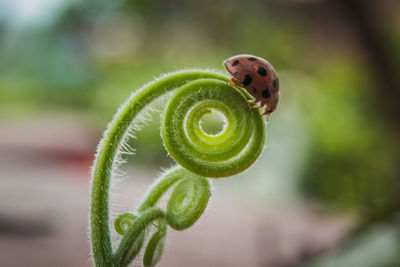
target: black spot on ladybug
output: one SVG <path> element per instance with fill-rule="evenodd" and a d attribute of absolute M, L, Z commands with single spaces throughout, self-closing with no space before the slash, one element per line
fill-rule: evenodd
<path fill-rule="evenodd" d="M 259 67 L 257 71 L 259 75 L 260 74 L 262 76 L 266 76 L 267 74 L 267 70 L 265 68 L 261 67 Z"/>
<path fill-rule="evenodd" d="M 262 96 L 265 98 L 269 98 L 271 96 L 270 91 L 269 89 L 265 89 L 264 91 L 263 89 Z"/>
<path fill-rule="evenodd" d="M 277 80 L 275 78 L 273 81 L 273 85 L 276 89 L 277 85 Z"/>
<path fill-rule="evenodd" d="M 237 76 L 238 74 L 238 72 L 234 72 L 233 75 L 233 76 Z"/>
<path fill-rule="evenodd" d="M 256 88 L 253 88 L 253 91 L 254 93 L 258 91 L 257 90 Z"/>
<path fill-rule="evenodd" d="M 245 76 L 242 84 L 244 85 L 242 86 L 247 86 L 252 82 L 252 78 L 251 76 L 246 74 Z"/>
<path fill-rule="evenodd" d="M 257 61 L 257 58 L 251 57 L 249 57 L 248 60 L 251 61 Z"/>
<path fill-rule="evenodd" d="M 232 64 L 232 66 L 235 66 L 239 64 L 239 60 L 235 60 Z"/>

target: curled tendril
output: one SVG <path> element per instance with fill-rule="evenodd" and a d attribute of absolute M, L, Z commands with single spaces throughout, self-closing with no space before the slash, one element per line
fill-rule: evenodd
<path fill-rule="evenodd" d="M 196 177 L 187 177 L 180 182 L 175 188 L 168 202 L 166 218 L 169 225 L 176 230 L 182 230 L 188 228 L 198 220 L 206 207 L 210 196 L 210 186 L 207 179 L 198 176 Z"/>
<path fill-rule="evenodd" d="M 262 151 L 264 143 L 264 125 L 259 116 L 256 112 L 250 112 L 241 106 L 248 100 L 244 94 L 238 90 L 234 90 L 225 82 L 212 79 L 202 79 L 190 82 L 180 88 L 170 102 L 165 113 L 161 131 L 164 143 L 171 156 L 183 167 L 197 174 L 209 177 L 225 177 L 234 175 L 246 169 L 253 164 Z M 201 130 L 200 121 L 203 115 L 211 109 L 221 113 L 227 123 L 222 132 L 217 135 L 209 135 Z"/>
<path fill-rule="evenodd" d="M 129 229 L 133 224 L 137 216 L 127 212 L 127 213 L 120 214 L 115 220 L 114 222 L 114 226 L 117 233 L 121 235 L 124 235 Z M 146 236 L 146 232 L 144 231 L 143 230 L 132 244 L 130 248 L 126 250 L 130 251 L 126 254 L 130 256 L 129 257 L 128 259 L 132 258 L 132 259 L 136 257 L 136 256 L 140 251 L 143 245 Z"/>
<path fill-rule="evenodd" d="M 112 258 L 113 266 L 126 266 L 133 260 L 140 250 L 141 246 L 136 245 L 140 243 L 140 241 L 138 241 L 145 232 L 148 226 L 154 221 L 165 218 L 165 214 L 162 210 L 158 208 L 152 207 L 145 211 L 133 221 L 133 223 L 128 229 L 124 235 L 117 249 Z"/>
<path fill-rule="evenodd" d="M 229 177 L 250 167 L 262 152 L 265 136 L 265 124 L 258 110 L 250 112 L 242 106 L 251 97 L 244 89 L 227 85 L 228 79 L 222 75 L 208 71 L 183 71 L 170 74 L 144 86 L 129 97 L 119 110 L 108 127 L 99 145 L 92 173 L 91 206 L 90 211 L 90 232 L 92 252 L 95 265 L 105 267 L 126 266 L 136 257 L 143 245 L 150 226 L 155 226 L 156 230 L 151 236 L 146 246 L 142 263 L 147 267 L 156 265 L 162 254 L 166 239 L 167 225 L 177 230 L 183 230 L 194 224 L 200 217 L 207 205 L 210 195 L 210 185 L 206 177 Z M 144 109 L 157 99 L 176 89 L 176 93 L 172 97 L 164 112 L 161 132 L 164 144 L 170 154 L 181 167 L 177 166 L 168 171 L 154 183 L 135 214 L 125 213 L 118 216 L 114 222 L 115 231 L 123 236 L 114 252 L 112 248 L 109 221 L 109 191 L 112 174 L 118 166 L 119 158 L 130 129 L 137 121 Z M 218 135 L 209 135 L 202 130 L 200 123 L 202 117 L 211 112 L 217 112 L 224 118 L 225 124 L 223 130 Z M 154 206 L 171 186 L 175 186 L 167 205 L 166 212 Z"/>
<path fill-rule="evenodd" d="M 151 267 L 156 265 L 160 259 L 162 255 L 165 244 L 166 234 L 166 229 L 167 229 L 165 224 L 160 224 L 158 231 L 153 234 L 149 241 L 144 254 L 143 259 L 143 263 L 145 267 Z"/>
<path fill-rule="evenodd" d="M 114 225 L 115 229 L 118 234 L 123 235 L 129 228 L 133 223 L 133 222 L 137 216 L 127 212 L 127 213 L 120 214 L 116 219 L 115 218 Z"/>

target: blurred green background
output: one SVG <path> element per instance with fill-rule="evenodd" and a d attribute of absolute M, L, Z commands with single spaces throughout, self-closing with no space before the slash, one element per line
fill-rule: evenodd
<path fill-rule="evenodd" d="M 187 246 L 201 243 L 195 233 L 193 240 L 179 232 L 180 240 L 173 238 L 160 266 L 262 266 L 266 267 L 297 266 L 374 266 L 379 267 L 400 266 L 399 212 L 400 204 L 400 2 L 396 0 L 258 0 L 250 1 L 228 0 L 114 0 L 2 0 L 0 4 L 0 230 L 0 264 L 6 266 L 69 266 L 90 266 L 85 230 L 90 167 L 98 140 L 117 108 L 135 89 L 166 72 L 188 68 L 210 68 L 224 72 L 222 61 L 235 54 L 252 54 L 265 58 L 273 64 L 280 79 L 281 101 L 268 126 L 266 150 L 260 160 L 248 171 L 236 178 L 215 182 L 214 198 L 220 194 L 240 204 L 237 210 L 225 209 L 223 205 L 235 205 L 217 199 L 204 216 L 216 216 L 208 227 L 206 219 L 198 227 L 210 230 L 202 233 L 205 245 L 202 253 L 194 249 L 184 254 L 175 242 L 188 242 Z M 127 182 L 138 190 L 131 199 L 139 199 L 159 169 L 172 165 L 161 143 L 159 131 L 159 112 L 154 112 L 153 120 L 131 142 L 137 153 L 127 164 Z M 250 229 L 250 238 L 238 237 L 211 249 L 206 243 L 218 237 L 221 226 L 231 230 L 231 236 L 239 229 Z M 232 220 L 240 220 L 235 224 L 228 220 L 232 212 L 238 214 Z M 15 257 L 22 250 L 26 251 L 25 257 Z M 65 211 L 70 216 L 66 223 L 63 218 Z M 68 253 L 63 247 L 67 244 L 72 247 Z M 247 216 L 254 218 L 249 221 L 240 221 Z M 225 252 L 212 253 L 223 247 Z M 65 204 L 61 209 L 58 201 Z"/>

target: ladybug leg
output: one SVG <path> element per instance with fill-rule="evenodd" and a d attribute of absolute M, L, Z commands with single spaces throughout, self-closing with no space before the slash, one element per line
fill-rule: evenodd
<path fill-rule="evenodd" d="M 231 77 L 231 81 L 227 83 L 229 84 L 227 85 L 233 86 L 237 86 L 242 87 L 242 85 L 240 81 L 233 77 Z"/>
<path fill-rule="evenodd" d="M 253 100 L 248 100 L 241 106 L 245 107 L 249 105 L 250 104 L 256 104 L 258 100 L 256 99 L 251 99 Z"/>
<path fill-rule="evenodd" d="M 258 106 L 252 106 L 250 110 L 250 112 L 254 110 L 255 109 L 261 108 L 267 103 L 264 102 L 260 102 L 262 103 Z"/>
<path fill-rule="evenodd" d="M 279 91 L 275 98 L 274 98 L 269 101 L 267 106 L 262 115 L 267 115 L 267 121 L 269 120 L 269 116 L 273 113 L 277 106 L 279 99 Z"/>
<path fill-rule="evenodd" d="M 267 122 L 269 120 L 269 116 L 274 112 L 268 108 L 268 105 L 262 114 L 262 116 L 265 115 L 267 115 Z"/>

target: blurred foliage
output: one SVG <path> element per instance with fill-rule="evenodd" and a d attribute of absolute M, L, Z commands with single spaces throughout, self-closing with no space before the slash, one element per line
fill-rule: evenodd
<path fill-rule="evenodd" d="M 320 82 L 317 89 L 309 94 L 307 103 L 304 107 L 306 111 L 306 122 L 313 127 L 309 132 L 312 140 L 307 166 L 304 171 L 300 185 L 309 197 L 329 203 L 330 207 L 336 209 L 340 208 L 355 209 L 365 216 L 372 217 L 378 217 L 393 209 L 392 204 L 396 202 L 398 183 L 397 174 L 395 170 L 397 159 L 391 142 L 394 138 L 385 124 L 374 115 L 370 100 L 371 96 L 365 88 L 374 90 L 371 79 L 362 74 L 366 72 L 364 67 L 353 62 L 336 62 L 330 59 L 328 64 L 324 64 L 316 74 Z"/>
<path fill-rule="evenodd" d="M 381 225 L 376 225 L 361 235 L 355 238 L 343 247 L 324 256 L 307 266 L 312 267 L 353 267 L 357 266 L 370 267 L 395 267 L 400 265 L 400 258 L 399 254 L 400 248 L 400 243 L 397 226 L 392 224 L 379 224 Z"/>

